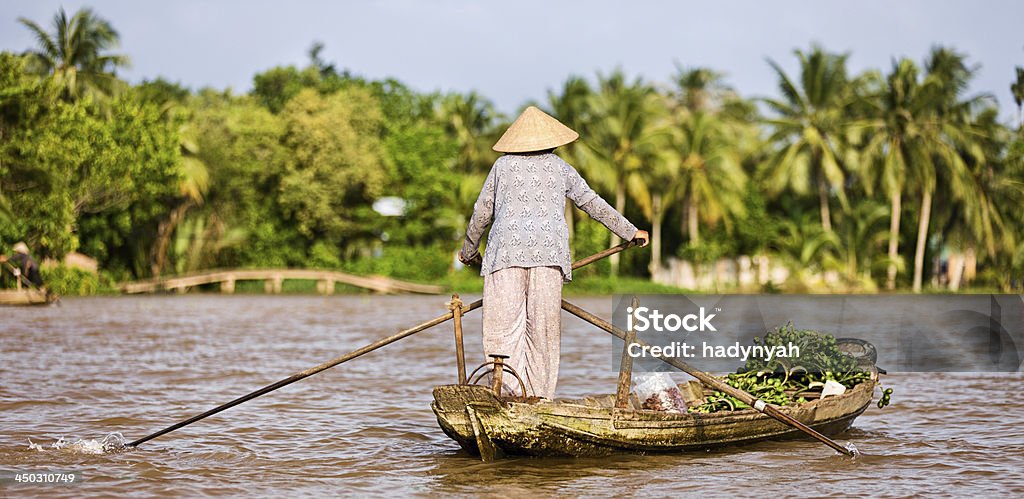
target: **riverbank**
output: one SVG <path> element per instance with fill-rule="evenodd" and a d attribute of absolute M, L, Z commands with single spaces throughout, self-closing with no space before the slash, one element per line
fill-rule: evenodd
<path fill-rule="evenodd" d="M 757 289 L 738 288 L 693 290 L 655 282 L 645 278 L 625 276 L 611 277 L 604 273 L 580 272 L 575 274 L 572 282 L 565 284 L 563 293 L 568 296 L 583 296 L 625 294 L 832 294 L 883 294 L 881 291 L 847 290 L 841 292 L 831 288 L 813 289 L 802 288 L 790 290 L 783 287 L 768 286 Z M 44 277 L 48 287 L 60 296 L 96 296 L 121 294 L 119 285 L 102 273 L 98 275 L 71 268 L 58 267 L 44 271 Z M 434 280 L 412 279 L 415 283 L 440 286 L 445 289 L 445 293 L 482 294 L 483 280 L 475 269 L 463 269 L 458 271 L 450 272 Z M 296 295 L 324 294 L 317 281 L 289 279 L 282 282 L 279 294 Z M 951 291 L 945 287 L 925 289 L 927 294 L 1001 294 L 1001 290 L 991 287 L 974 287 Z M 233 293 L 258 295 L 267 294 L 265 282 L 258 280 L 235 282 Z M 337 281 L 332 294 L 373 294 L 374 291 L 343 283 Z M 190 293 L 221 293 L 220 283 L 212 283 L 189 288 Z M 912 294 L 908 288 L 895 291 L 889 291 L 884 294 Z M 400 279 L 408 276 L 396 276 Z"/>

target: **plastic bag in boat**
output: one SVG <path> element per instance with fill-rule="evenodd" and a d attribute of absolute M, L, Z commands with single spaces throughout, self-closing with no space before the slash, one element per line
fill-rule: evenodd
<path fill-rule="evenodd" d="M 642 404 L 642 409 L 670 412 L 686 412 L 687 406 L 677 386 L 668 373 L 660 372 L 638 374 L 634 376 L 634 390 Z"/>

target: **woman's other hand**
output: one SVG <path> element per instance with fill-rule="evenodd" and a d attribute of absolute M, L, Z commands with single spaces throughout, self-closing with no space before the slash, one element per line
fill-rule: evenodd
<path fill-rule="evenodd" d="M 482 257 L 479 252 L 475 252 L 472 256 L 467 258 L 460 251 L 459 256 L 460 262 L 467 266 L 473 266 L 477 267 L 481 266 L 482 262 Z"/>
<path fill-rule="evenodd" d="M 635 234 L 633 240 L 638 241 L 639 247 L 645 247 L 649 244 L 650 240 L 649 233 L 645 230 L 638 230 Z"/>

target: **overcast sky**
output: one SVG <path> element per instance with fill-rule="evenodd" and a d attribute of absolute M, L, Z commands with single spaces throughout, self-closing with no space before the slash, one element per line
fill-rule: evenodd
<path fill-rule="evenodd" d="M 630 75 L 654 82 L 668 82 L 677 62 L 685 66 L 707 66 L 727 74 L 728 82 L 746 96 L 776 95 L 776 79 L 765 60 L 771 57 L 792 73 L 797 66 L 791 51 L 817 42 L 832 51 L 851 53 L 849 69 L 889 68 L 893 57 L 906 56 L 920 62 L 933 44 L 945 44 L 967 53 L 980 68 L 971 91 L 991 93 L 998 99 L 1006 122 L 1015 108 L 1009 89 L 1015 66 L 1024 66 L 1024 2 L 1011 0 L 959 1 L 928 0 L 796 1 L 532 1 L 495 2 L 459 0 L 327 1 L 176 0 L 159 2 L 138 0 L 77 2 L 0 0 L 0 50 L 23 51 L 35 43 L 30 33 L 16 21 L 21 15 L 49 27 L 54 13 L 62 4 L 70 13 L 87 4 L 112 23 L 122 36 L 121 52 L 131 57 L 134 65 L 120 74 L 133 82 L 161 77 L 195 88 L 209 86 L 243 92 L 250 90 L 253 74 L 277 65 L 306 65 L 308 49 L 315 40 L 326 44 L 321 57 L 368 78 L 394 77 L 421 91 L 476 91 L 493 100 L 501 111 L 512 114 L 528 99 L 544 100 L 548 89 L 557 89 L 569 75 L 593 76 L 620 66 Z"/>

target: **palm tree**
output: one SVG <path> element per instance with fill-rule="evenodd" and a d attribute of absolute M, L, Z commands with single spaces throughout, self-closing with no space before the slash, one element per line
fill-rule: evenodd
<path fill-rule="evenodd" d="M 589 104 L 592 98 L 593 92 L 588 82 L 583 78 L 576 76 L 571 76 L 563 84 L 561 91 L 557 93 L 551 90 L 547 92 L 548 102 L 547 109 L 559 120 L 574 130 L 581 130 L 590 120 L 590 111 Z M 573 160 L 578 160 L 579 155 L 577 149 L 578 141 L 563 147 L 563 153 Z"/>
<path fill-rule="evenodd" d="M 475 92 L 467 94 L 451 94 L 444 97 L 440 104 L 440 116 L 449 134 L 455 138 L 459 148 L 455 169 L 461 172 L 474 172 L 485 171 L 493 161 L 496 154 L 491 149 L 495 126 L 500 117 L 491 102 Z"/>
<path fill-rule="evenodd" d="M 209 170 L 200 157 L 195 128 L 185 123 L 179 129 L 179 146 L 181 157 L 181 170 L 182 174 L 178 182 L 178 197 L 175 205 L 164 219 L 159 222 L 156 239 L 150 253 L 150 269 L 153 277 L 160 277 L 166 263 L 172 235 L 185 218 L 189 210 L 202 204 L 209 186 Z"/>
<path fill-rule="evenodd" d="M 970 122 L 971 110 L 980 102 L 980 98 L 961 100 L 961 96 L 974 69 L 966 67 L 963 56 L 942 48 L 935 48 L 926 61 L 925 76 L 911 60 L 903 59 L 895 62 L 883 86 L 873 100 L 875 108 L 867 113 L 877 117 L 864 121 L 871 135 L 864 148 L 866 163 L 870 166 L 863 170 L 869 195 L 874 184 L 879 184 L 890 200 L 890 222 L 886 287 L 894 290 L 899 260 L 898 246 L 902 197 L 908 190 L 919 195 L 918 228 L 914 260 L 913 291 L 921 292 L 925 252 L 931 222 L 934 195 L 939 192 L 949 196 L 951 206 L 954 202 L 969 217 L 983 239 L 991 240 L 992 220 L 986 194 L 965 159 L 984 163 L 984 155 L 978 151 L 977 140 L 986 136 Z"/>
<path fill-rule="evenodd" d="M 965 158 L 970 156 L 974 162 L 984 163 L 984 157 L 980 151 L 970 123 L 970 110 L 982 98 L 960 99 L 976 69 L 966 66 L 965 56 L 944 48 L 938 47 L 932 50 L 925 62 L 926 72 L 924 83 L 928 93 L 927 126 L 923 131 L 922 139 L 928 146 L 928 160 L 913 169 L 912 174 L 921 197 L 914 262 L 912 291 L 920 293 L 922 289 L 924 259 L 932 212 L 933 197 L 937 191 L 949 193 L 952 198 L 963 201 L 971 211 L 976 208 L 979 193 Z"/>
<path fill-rule="evenodd" d="M 622 71 L 617 69 L 607 76 L 599 74 L 597 90 L 588 101 L 591 112 L 589 125 L 584 128 L 582 153 L 588 158 L 585 167 L 589 177 L 615 192 L 615 207 L 621 214 L 625 211 L 627 196 L 627 185 L 642 169 L 647 167 L 652 155 L 657 152 L 652 141 L 659 132 L 655 130 L 653 116 L 657 110 L 654 89 L 638 78 L 629 83 Z M 618 255 L 613 255 L 610 260 L 612 277 L 618 274 Z M 610 245 L 619 244 L 619 237 L 612 233 Z"/>
<path fill-rule="evenodd" d="M 712 224 L 729 214 L 741 215 L 743 211 L 742 198 L 747 179 L 741 163 L 740 137 L 745 134 L 738 122 L 728 119 L 723 109 L 731 103 L 739 100 L 732 89 L 724 83 L 724 75 L 707 68 L 688 69 L 678 66 L 672 98 L 675 106 L 672 147 L 681 166 L 676 184 L 683 207 L 683 232 L 688 234 L 691 245 L 700 244 L 699 225 L 701 219 Z"/>
<path fill-rule="evenodd" d="M 586 80 L 576 76 L 571 76 L 564 83 L 560 93 L 548 90 L 548 109 L 550 113 L 571 128 L 575 130 L 582 130 L 584 125 L 588 120 L 589 110 L 588 103 L 593 92 Z M 580 164 L 581 155 L 579 142 L 575 142 L 562 147 L 561 153 L 570 164 L 576 165 Z M 572 201 L 566 200 L 565 215 L 570 242 L 574 234 L 574 213 Z"/>
<path fill-rule="evenodd" d="M 1024 106 L 1024 67 L 1018 67 L 1015 68 L 1016 74 L 1016 81 L 1011 84 L 1011 90 L 1015 103 L 1018 108 L 1018 131 L 1024 127 L 1024 115 L 1022 115 L 1022 106 Z"/>
<path fill-rule="evenodd" d="M 676 185 L 679 191 L 678 199 L 683 200 L 690 245 L 700 244 L 700 220 L 713 224 L 724 218 L 728 221 L 729 216 L 742 216 L 744 210 L 743 197 L 746 187 L 747 177 L 742 167 L 738 145 L 733 139 L 741 132 L 717 116 L 703 112 L 679 116 L 673 135 L 673 151 L 677 154 L 680 164 L 679 179 Z"/>
<path fill-rule="evenodd" d="M 866 122 L 871 135 L 864 149 L 866 164 L 871 166 L 863 171 L 866 180 L 864 184 L 870 196 L 875 184 L 879 184 L 889 198 L 890 210 L 886 288 L 890 290 L 894 289 L 898 270 L 899 258 L 898 250 L 902 207 L 902 196 L 906 186 L 908 172 L 916 178 L 923 178 L 923 173 L 916 171 L 931 163 L 931 151 L 941 144 L 941 136 L 930 115 L 933 94 L 920 80 L 920 70 L 911 60 L 905 58 L 893 63 L 893 68 L 876 98 L 871 100 L 875 108 L 868 113 L 877 117 Z"/>
<path fill-rule="evenodd" d="M 217 260 L 222 251 L 244 245 L 248 238 L 248 234 L 244 229 L 227 225 L 214 211 L 208 214 L 195 213 L 185 218 L 176 231 L 172 249 L 175 256 L 173 265 L 176 273 L 181 274 L 215 266 Z"/>
<path fill-rule="evenodd" d="M 964 113 L 987 96 L 977 96 L 963 100 L 963 94 L 966 90 L 970 80 L 980 67 L 976 65 L 972 67 L 967 65 L 966 55 L 947 47 L 937 46 L 931 49 L 924 62 L 927 75 L 932 78 L 937 90 L 937 111 L 942 114 Z M 964 118 L 965 114 L 959 117 Z"/>
<path fill-rule="evenodd" d="M 766 179 L 772 191 L 779 192 L 788 186 L 802 195 L 814 188 L 818 191 L 821 224 L 824 230 L 832 231 L 829 201 L 830 189 L 835 191 L 843 207 L 847 205 L 844 189 L 846 175 L 839 159 L 841 142 L 847 132 L 849 121 L 847 110 L 852 100 L 851 83 L 848 79 L 845 67 L 847 56 L 827 53 L 819 47 L 813 47 L 809 53 L 794 51 L 801 65 L 799 86 L 772 60 L 768 61 L 777 74 L 783 99 L 764 99 L 769 107 L 778 116 L 768 121 L 775 130 L 770 140 L 784 145 L 768 159 Z"/>
<path fill-rule="evenodd" d="M 448 134 L 455 139 L 458 149 L 453 169 L 461 178 L 458 196 L 456 200 L 461 212 L 468 214 L 482 186 L 490 166 L 498 155 L 491 148 L 496 139 L 496 125 L 501 117 L 495 110 L 493 104 L 475 92 L 467 94 L 449 94 L 440 101 L 439 116 Z"/>
<path fill-rule="evenodd" d="M 669 207 L 675 202 L 680 174 L 681 162 L 677 153 L 673 150 L 672 131 L 673 123 L 667 111 L 669 106 L 652 103 L 649 118 L 652 122 L 651 127 L 637 152 L 642 157 L 644 166 L 633 173 L 626 179 L 628 192 L 642 212 L 651 222 L 651 260 L 648 267 L 653 278 L 661 266 L 663 242 L 662 237 L 663 222 Z M 659 101 L 663 96 L 652 94 L 650 98 Z"/>
<path fill-rule="evenodd" d="M 638 175 L 630 178 L 630 189 L 644 214 L 651 220 L 651 260 L 648 268 L 653 277 L 661 267 L 663 242 L 662 237 L 662 231 L 664 219 L 668 206 L 674 202 L 674 191 L 678 177 L 679 160 L 674 158 L 671 149 L 667 147 L 654 153 L 649 157 L 646 168 Z"/>
<path fill-rule="evenodd" d="M 117 80 L 115 73 L 117 68 L 127 66 L 129 62 L 128 56 L 107 54 L 107 50 L 119 46 L 119 36 L 109 22 L 99 17 L 89 8 L 81 8 L 69 19 L 62 6 L 52 20 L 53 33 L 49 33 L 36 23 L 25 18 L 19 18 L 19 22 L 31 30 L 37 39 L 38 49 L 28 51 L 36 63 L 38 72 L 50 75 L 63 86 L 67 97 L 76 98 L 86 95 L 103 96 L 114 92 Z"/>
<path fill-rule="evenodd" d="M 674 78 L 675 88 L 672 96 L 677 106 L 692 112 L 711 112 L 718 111 L 722 104 L 735 98 L 735 91 L 724 82 L 724 74 L 705 67 L 686 68 L 676 64 L 677 73 Z"/>
<path fill-rule="evenodd" d="M 941 204 L 934 219 L 942 235 L 944 246 L 960 256 L 971 254 L 996 260 L 998 252 L 1013 253 L 1019 231 L 1007 226 L 1006 222 L 1012 219 L 1012 214 L 1020 205 L 1021 184 L 1017 177 L 1008 171 L 1006 158 L 1002 155 L 1010 139 L 1010 131 L 998 122 L 998 109 L 993 103 L 971 117 L 970 122 L 959 126 L 969 142 L 961 153 L 968 171 L 955 181 L 952 202 Z M 954 272 L 949 282 L 950 289 L 955 291 L 959 285 L 959 274 Z M 978 249 L 983 249 L 985 254 L 978 254 Z"/>
<path fill-rule="evenodd" d="M 1017 292 L 1020 288 L 1021 271 L 1024 267 L 1024 213 L 1019 209 L 1024 203 L 1024 134 L 1018 132 L 1014 134 L 1005 128 L 999 131 L 997 123 L 997 133 L 992 133 L 986 147 L 995 150 L 985 156 L 997 157 L 999 161 L 991 161 L 987 166 L 985 173 L 980 177 L 985 184 L 991 205 L 995 208 L 1001 236 L 998 241 L 998 251 L 991 257 L 990 266 L 996 270 L 997 280 L 1003 292 Z M 998 117 L 998 110 L 993 108 L 990 112 L 990 120 L 996 121 Z"/>

